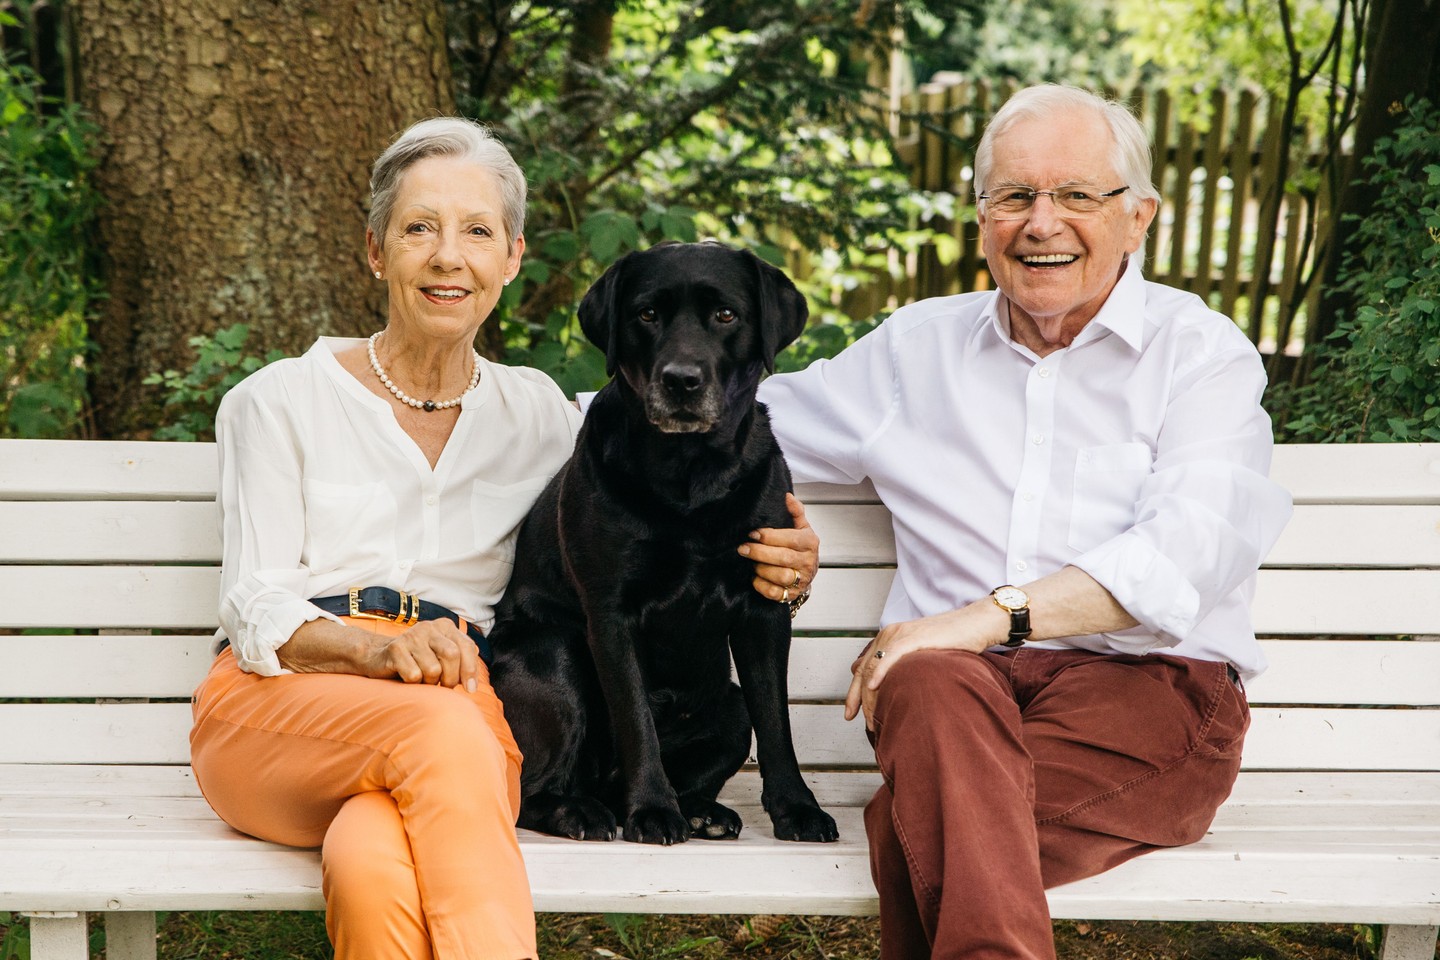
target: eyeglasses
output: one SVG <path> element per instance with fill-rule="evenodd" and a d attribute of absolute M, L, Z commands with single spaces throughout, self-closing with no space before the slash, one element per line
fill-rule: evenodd
<path fill-rule="evenodd" d="M 1019 186 L 1001 188 L 980 195 L 979 200 L 986 202 L 986 214 L 996 220 L 1027 219 L 1039 195 L 1050 197 L 1058 215 L 1069 218 L 1080 219 L 1095 215 L 1104 207 L 1106 200 L 1124 193 L 1129 189 L 1127 185 L 1102 193 L 1096 193 L 1093 189 L 1083 185 L 1066 185 L 1050 191 L 1039 191 Z"/>

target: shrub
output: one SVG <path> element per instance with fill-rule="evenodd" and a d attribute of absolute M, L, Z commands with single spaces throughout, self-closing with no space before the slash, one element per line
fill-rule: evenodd
<path fill-rule="evenodd" d="M 57 104 L 40 95 L 38 78 L 28 69 L 0 58 L 0 385 L 0 436 L 63 437 L 77 432 L 85 389 L 86 317 L 96 291 L 86 269 L 86 231 L 96 200 L 86 178 L 95 163 L 89 146 L 95 130 L 76 106 Z"/>
<path fill-rule="evenodd" d="M 1361 221 L 1338 277 L 1337 286 L 1353 295 L 1354 315 L 1342 317 L 1336 331 L 1317 353 L 1320 365 L 1310 383 L 1297 389 L 1277 391 L 1277 437 L 1288 440 L 1315 442 L 1391 442 L 1440 441 L 1440 111 L 1424 100 L 1410 99 L 1405 106 L 1406 118 L 1392 136 L 1378 140 L 1374 154 L 1365 160 L 1369 182 L 1380 188 L 1379 201 Z"/>

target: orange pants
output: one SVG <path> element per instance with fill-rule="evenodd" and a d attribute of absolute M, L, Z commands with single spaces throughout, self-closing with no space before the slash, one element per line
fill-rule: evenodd
<path fill-rule="evenodd" d="M 298 674 L 264 677 L 242 672 L 229 649 L 220 653 L 195 695 L 191 742 L 193 770 L 203 793 L 222 820 L 247 834 L 292 846 L 321 847 L 327 928 L 338 960 L 460 960 L 518 960 L 536 957 L 533 903 L 514 827 L 519 808 L 520 754 L 483 668 L 478 692 L 339 674 Z M 348 621 L 352 625 L 391 634 L 404 628 L 384 621 Z"/>

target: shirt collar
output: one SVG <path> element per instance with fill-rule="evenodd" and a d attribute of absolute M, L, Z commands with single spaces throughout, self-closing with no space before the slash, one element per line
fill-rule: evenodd
<path fill-rule="evenodd" d="M 1134 350 L 1139 351 L 1143 346 L 1145 295 L 1143 273 L 1138 255 L 1129 255 L 1120 278 L 1097 314 L 1084 328 L 1072 346 L 1098 338 L 1105 331 L 1113 332 Z M 994 331 L 1007 343 L 1012 343 L 1008 301 L 997 290 L 986 307 L 985 315 Z"/>

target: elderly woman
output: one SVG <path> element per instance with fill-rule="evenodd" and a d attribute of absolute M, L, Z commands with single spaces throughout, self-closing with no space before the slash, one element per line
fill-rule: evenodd
<path fill-rule="evenodd" d="M 367 245 L 370 268 L 389 288 L 388 323 L 368 340 L 321 338 L 303 357 L 272 363 L 230 391 L 218 414 L 223 542 L 220 623 L 225 645 L 195 696 L 192 759 L 198 782 L 217 814 L 240 831 L 292 846 L 321 846 L 328 930 L 338 958 L 535 958 L 532 897 L 515 834 L 521 757 L 487 678 L 485 634 L 510 573 L 516 528 L 537 494 L 570 454 L 580 414 L 547 377 L 533 370 L 488 363 L 471 346 L 523 255 L 524 177 L 504 147 L 470 121 L 442 117 L 413 125 L 374 165 Z M 796 531 L 763 531 L 757 542 L 736 547 L 757 563 L 756 589 L 778 601 L 815 574 L 815 541 L 796 503 Z"/>

